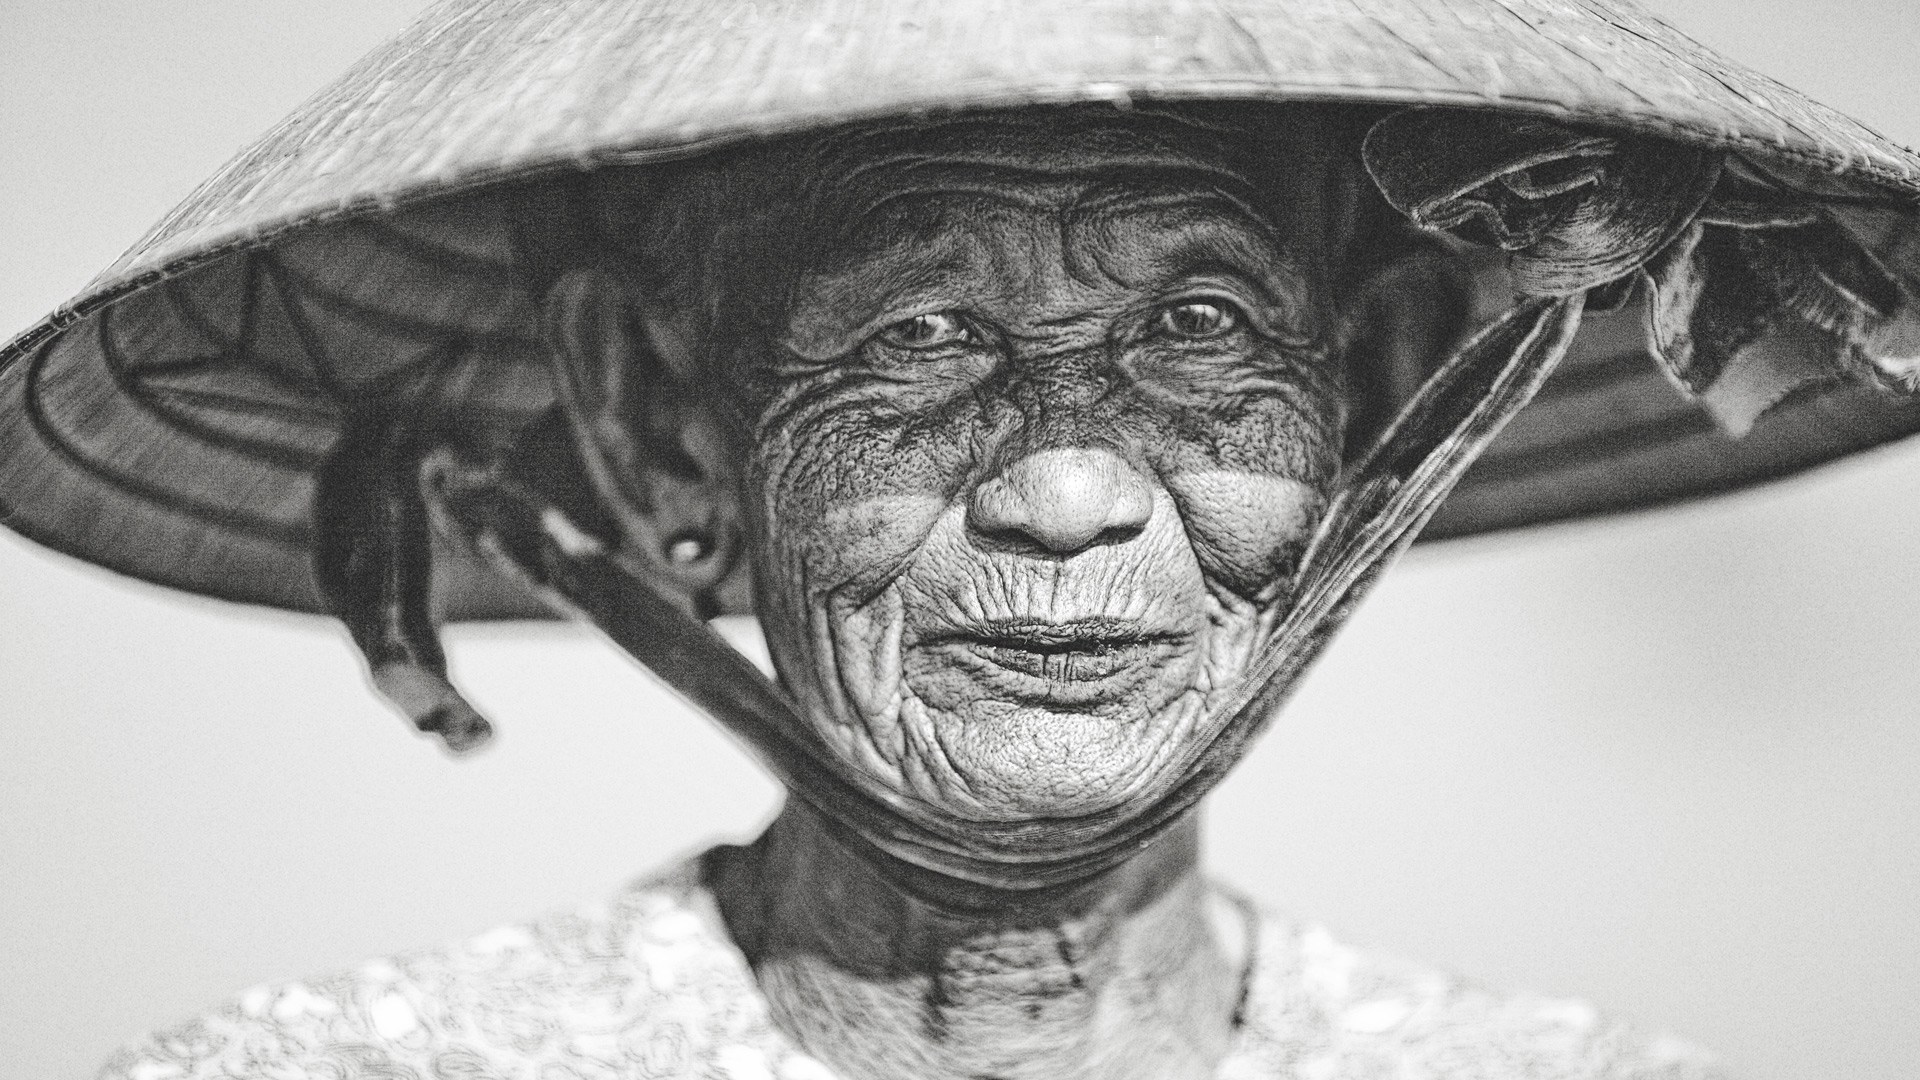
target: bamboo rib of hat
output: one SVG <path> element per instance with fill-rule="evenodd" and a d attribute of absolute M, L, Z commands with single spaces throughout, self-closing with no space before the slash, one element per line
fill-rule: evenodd
<path fill-rule="evenodd" d="M 534 310 L 495 196 L 513 182 L 574 169 L 679 158 L 740 140 L 919 112 L 1093 101 L 1214 100 L 1352 102 L 1390 113 L 1415 105 L 1490 110 L 1725 155 L 1725 179 L 1677 256 L 1693 273 L 1640 272 L 1642 315 L 1594 320 L 1561 370 L 1453 493 L 1426 535 L 1453 536 L 1650 505 L 1777 477 L 1920 430 L 1920 402 L 1904 392 L 1920 366 L 1920 159 L 1833 111 L 1716 56 L 1622 0 L 445 0 L 234 160 L 74 301 L 0 350 L 0 522 L 49 546 L 141 578 L 216 596 L 310 611 L 321 607 L 309 570 L 315 473 L 356 401 L 417 402 L 512 426 L 551 405 Z M 439 554 L 438 605 L 449 619 L 531 613 L 529 601 L 468 556 Z M 1761 300 L 1705 319 L 1695 310 L 1715 289 Z M 1724 337 L 1712 364 L 1692 363 L 1701 335 Z"/>

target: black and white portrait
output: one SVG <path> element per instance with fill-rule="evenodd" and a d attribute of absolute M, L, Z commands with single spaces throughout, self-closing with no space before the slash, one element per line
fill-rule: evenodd
<path fill-rule="evenodd" d="M 1920 159 L 1920 16 L 1891 1 L 1815 9 L 1778 0 L 861 0 L 350 0 L 309 11 L 202 0 L 177 6 L 18 4 L 0 23 L 0 705 L 0 1075 L 124 1078 L 923 1080 L 1900 1076 L 1920 1061 L 1920 676 L 1907 657 L 1920 624 Z"/>

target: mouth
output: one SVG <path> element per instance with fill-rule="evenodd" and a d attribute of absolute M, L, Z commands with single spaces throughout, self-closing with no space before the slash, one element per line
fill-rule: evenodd
<path fill-rule="evenodd" d="M 1157 631 L 1129 620 L 1091 619 L 1055 622 L 1001 621 L 962 628 L 922 643 L 948 655 L 1020 697 L 1042 698 L 1060 705 L 1073 698 L 1087 704 L 1121 695 L 1136 681 L 1186 650 L 1191 634 Z"/>

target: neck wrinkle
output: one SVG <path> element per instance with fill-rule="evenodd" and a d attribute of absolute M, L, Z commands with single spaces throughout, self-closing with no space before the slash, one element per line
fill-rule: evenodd
<path fill-rule="evenodd" d="M 1199 872 L 1197 825 L 1191 817 L 1127 863 L 1081 886 L 1040 895 L 1012 893 L 998 906 L 980 904 L 969 886 L 960 905 L 905 892 L 829 833 L 814 812 L 795 799 L 751 846 L 717 849 L 704 869 L 731 936 L 747 956 L 777 1027 L 850 1080 L 907 1074 L 931 1080 L 991 1076 L 1000 1080 L 1211 1076 L 1229 1048 L 1244 990 L 1244 952 L 1217 939 L 1211 891 Z"/>

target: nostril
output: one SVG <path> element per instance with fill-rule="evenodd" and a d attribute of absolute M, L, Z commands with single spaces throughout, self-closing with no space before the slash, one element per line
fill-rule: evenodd
<path fill-rule="evenodd" d="M 1111 526 L 1103 530 L 1094 537 L 1090 546 L 1124 543 L 1138 536 L 1144 531 L 1145 526 L 1143 522 L 1134 524 L 1123 524 Z"/>
<path fill-rule="evenodd" d="M 968 523 L 977 533 L 996 542 L 1063 556 L 1101 544 L 1123 543 L 1141 534 L 1152 516 L 1153 490 L 1145 475 L 1119 455 L 1103 448 L 1053 448 L 1021 456 L 981 483 L 969 504 Z"/>
<path fill-rule="evenodd" d="M 1025 525 L 999 525 L 989 522 L 975 522 L 975 533 L 991 542 L 994 547 L 1036 554 L 1065 555 L 1100 546 L 1125 543 L 1140 535 L 1145 529 L 1141 525 L 1109 527 L 1092 533 L 1052 528 L 1032 528 Z"/>

